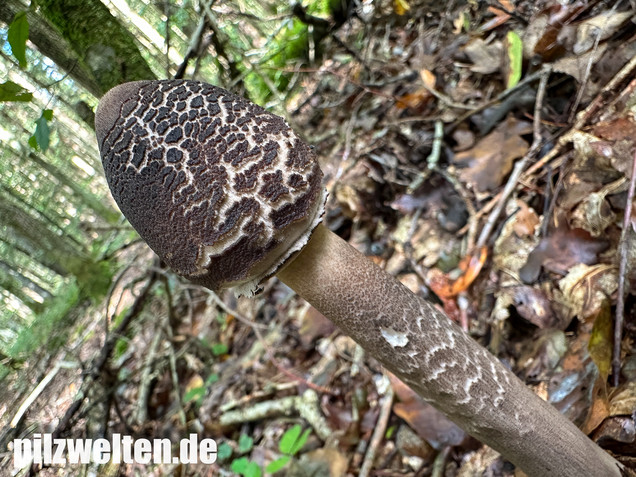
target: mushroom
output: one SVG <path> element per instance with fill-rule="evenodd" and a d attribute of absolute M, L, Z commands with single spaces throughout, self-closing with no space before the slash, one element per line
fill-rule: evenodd
<path fill-rule="evenodd" d="M 234 287 L 243 295 L 257 294 L 263 281 L 274 274 L 338 326 L 370 354 L 424 398 L 475 437 L 495 449 L 530 476 L 543 477 L 620 476 L 622 466 L 587 437 L 575 425 L 528 389 L 519 379 L 433 305 L 414 294 L 321 223 L 326 195 L 321 183 L 322 174 L 312 151 L 281 118 L 246 100 L 218 87 L 186 79 L 126 83 L 111 90 L 101 100 L 96 115 L 97 137 L 107 181 L 120 210 L 147 243 L 176 273 L 213 290 Z"/>

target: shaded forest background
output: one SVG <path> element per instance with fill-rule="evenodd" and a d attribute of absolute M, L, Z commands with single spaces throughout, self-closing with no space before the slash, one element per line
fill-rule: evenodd
<path fill-rule="evenodd" d="M 255 476 L 282 455 L 288 457 L 287 475 L 301 475 L 300 446 L 279 447 L 288 431 L 314 430 L 299 437 L 318 475 L 357 475 L 364 466 L 364 449 L 385 403 L 395 403 L 376 465 L 391 475 L 493 475 L 514 475 L 512 467 L 483 449 L 385 375 L 329 323 L 274 280 L 257 300 L 237 299 L 230 293 L 219 296 L 188 284 L 161 266 L 121 215 L 107 191 L 94 134 L 94 112 L 100 97 L 114 85 L 143 78 L 195 78 L 230 89 L 281 115 L 317 149 L 330 195 L 326 223 L 418 293 L 433 297 L 451 316 L 566 414 L 628 461 L 636 459 L 636 384 L 634 301 L 632 295 L 635 213 L 625 214 L 636 135 L 634 104 L 636 33 L 633 2 L 472 2 L 314 0 L 293 4 L 277 1 L 3 0 L 0 9 L 0 377 L 0 453 L 12 438 L 46 430 L 61 435 L 106 436 L 115 431 L 173 439 L 195 431 L 223 441 L 225 454 L 214 471 Z M 233 409 L 294 396 L 282 414 L 231 415 Z M 631 438 L 618 438 L 614 427 L 630 427 Z M 316 419 L 302 405 L 321 410 L 329 417 Z M 613 329 L 623 329 L 616 358 Z M 204 471 L 195 467 L 178 470 L 189 476 Z M 1 464 L 9 470 L 9 451 Z"/>

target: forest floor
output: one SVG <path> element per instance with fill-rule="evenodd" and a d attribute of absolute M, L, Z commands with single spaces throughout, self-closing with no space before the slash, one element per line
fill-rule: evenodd
<path fill-rule="evenodd" d="M 287 106 L 289 123 L 316 148 L 329 194 L 325 220 L 328 226 L 418 294 L 432 300 L 531 387 L 624 464 L 636 469 L 636 355 L 635 244 L 636 213 L 632 207 L 636 144 L 636 33 L 633 3 L 576 2 L 568 6 L 538 6 L 532 2 L 394 2 L 362 2 L 356 16 L 327 38 L 322 59 L 299 73 Z M 471 438 L 417 396 L 281 283 L 272 279 L 256 299 L 236 299 L 230 291 L 220 296 L 186 283 L 157 265 L 144 244 L 128 248 L 119 259 L 131 265 L 121 273 L 106 305 L 85 318 L 77 343 L 33 367 L 34 386 L 62 359 L 84 363 L 81 370 L 63 368 L 29 410 L 27 423 L 74 437 L 120 433 L 177 441 L 191 431 L 218 441 L 220 459 L 213 465 L 154 466 L 153 475 L 257 475 L 279 457 L 291 457 L 279 475 L 298 476 L 514 476 L 522 475 L 496 453 Z M 101 468 L 104 475 L 151 475 L 143 465 L 123 465 L 120 469 Z M 310 430 L 300 451 L 288 443 L 301 428 Z M 35 475 L 66 475 L 53 468 L 31 471 Z M 4 415 L 15 416 L 24 395 Z M 379 426 L 382 438 L 379 445 L 371 440 Z M 613 335 L 617 326 L 623 331 L 618 342 Z M 87 398 L 76 404 L 79 389 Z M 12 468 L 6 458 L 1 469 Z"/>

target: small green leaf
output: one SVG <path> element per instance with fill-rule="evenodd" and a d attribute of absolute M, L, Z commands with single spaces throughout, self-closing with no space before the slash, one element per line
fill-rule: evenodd
<path fill-rule="evenodd" d="M 7 35 L 9 44 L 10 44 L 13 55 L 18 60 L 20 68 L 24 69 L 27 65 L 26 56 L 26 44 L 29 34 L 29 23 L 25 12 L 18 12 L 9 26 Z"/>
<path fill-rule="evenodd" d="M 260 466 L 254 462 L 249 462 L 243 474 L 244 476 L 245 477 L 261 477 L 262 473 Z"/>
<path fill-rule="evenodd" d="M 205 384 L 207 385 L 211 385 L 219 381 L 219 375 L 215 373 L 213 373 L 205 380 Z"/>
<path fill-rule="evenodd" d="M 0 102 L 9 101 L 16 101 L 27 102 L 32 100 L 33 94 L 28 92 L 23 88 L 19 85 L 11 81 L 7 81 L 4 83 L 0 84 Z"/>
<path fill-rule="evenodd" d="M 205 387 L 194 387 L 186 392 L 182 400 L 186 403 L 194 402 L 198 405 L 200 405 L 205 395 Z"/>
<path fill-rule="evenodd" d="M 269 473 L 274 473 L 278 471 L 284 467 L 290 461 L 291 457 L 287 456 L 283 456 L 273 461 L 269 464 L 267 466 L 265 470 Z"/>
<path fill-rule="evenodd" d="M 47 121 L 51 121 L 53 118 L 53 114 L 54 114 L 53 110 L 49 109 L 45 109 L 44 111 L 43 109 L 42 115 Z"/>
<path fill-rule="evenodd" d="M 300 437 L 296 441 L 292 449 L 290 454 L 293 455 L 297 454 L 300 451 L 307 441 L 309 436 L 311 432 L 311 429 L 306 429 Z"/>
<path fill-rule="evenodd" d="M 302 429 L 300 425 L 296 424 L 286 431 L 283 435 L 279 444 L 279 448 L 282 453 L 292 456 L 299 452 L 305 444 L 311 431 L 309 428 L 301 435 Z"/>
<path fill-rule="evenodd" d="M 224 461 L 228 459 L 232 456 L 233 451 L 231 446 L 226 442 L 222 442 L 218 447 L 217 450 L 217 456 L 220 461 Z"/>
<path fill-rule="evenodd" d="M 296 424 L 286 431 L 283 435 L 279 444 L 279 448 L 282 453 L 291 455 L 291 451 L 293 448 L 296 441 L 300 435 L 302 429 L 300 425 Z"/>
<path fill-rule="evenodd" d="M 31 148 L 38 150 L 36 149 L 38 148 L 37 141 L 34 135 L 33 135 L 29 138 L 28 143 Z"/>
<path fill-rule="evenodd" d="M 211 350 L 212 348 L 212 353 L 216 356 L 221 356 L 219 355 L 227 354 L 228 350 L 228 346 L 222 343 L 216 343 L 212 345 Z"/>
<path fill-rule="evenodd" d="M 243 474 L 246 469 L 249 462 L 247 458 L 246 457 L 242 457 L 232 461 L 230 467 L 232 471 L 239 474 Z"/>
<path fill-rule="evenodd" d="M 250 451 L 252 449 L 253 445 L 253 438 L 245 434 L 240 434 L 238 444 L 240 453 L 246 453 Z"/>
<path fill-rule="evenodd" d="M 45 153 L 49 146 L 50 135 L 50 131 L 48 126 L 48 122 L 44 116 L 41 116 L 36 122 L 36 128 L 34 136 L 40 149 Z"/>
<path fill-rule="evenodd" d="M 509 89 L 515 86 L 520 80 L 522 73 L 523 49 L 522 41 L 519 35 L 513 31 L 509 31 L 507 35 L 508 55 L 508 67 L 507 88 Z"/>

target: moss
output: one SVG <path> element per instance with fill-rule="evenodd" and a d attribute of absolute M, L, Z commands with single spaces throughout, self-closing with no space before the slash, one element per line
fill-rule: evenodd
<path fill-rule="evenodd" d="M 104 92 L 123 82 L 144 79 L 154 79 L 155 76 L 141 55 L 132 36 L 101 2 L 94 0 L 37 0 L 41 13 L 69 42 L 84 64 L 89 69 Z"/>

